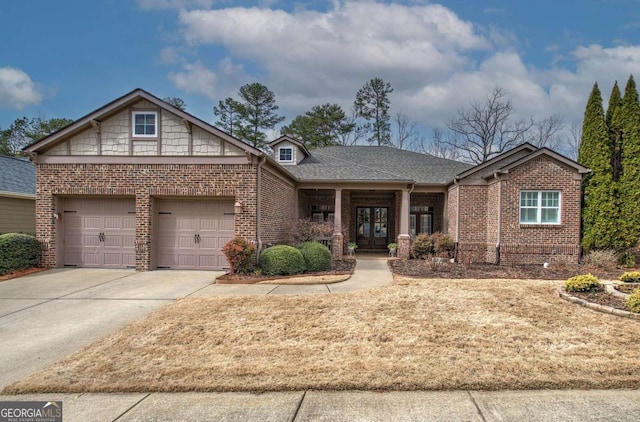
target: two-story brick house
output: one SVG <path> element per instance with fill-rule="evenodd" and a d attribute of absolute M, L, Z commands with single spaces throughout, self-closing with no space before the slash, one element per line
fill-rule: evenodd
<path fill-rule="evenodd" d="M 461 251 L 472 250 L 490 262 L 541 262 L 555 253 L 579 258 L 580 187 L 582 175 L 589 170 L 558 154 L 526 144 L 478 166 L 387 147 L 331 147 L 308 151 L 299 141 L 283 136 L 271 144 L 273 155 L 267 154 L 138 88 L 25 149 L 37 168 L 36 235 L 43 245 L 42 265 L 49 267 L 134 267 L 141 271 L 162 268 L 199 269 L 222 269 L 228 265 L 219 249 L 237 234 L 260 246 L 287 241 L 293 222 L 300 217 L 335 221 L 332 253 L 339 258 L 347 242 L 357 242 L 361 250 L 385 250 L 389 242 L 399 243 L 399 257 L 408 257 L 411 237 L 421 232 L 447 231 L 458 243 Z"/>

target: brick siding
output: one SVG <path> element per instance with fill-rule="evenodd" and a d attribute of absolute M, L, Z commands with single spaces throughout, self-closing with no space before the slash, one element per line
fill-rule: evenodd
<path fill-rule="evenodd" d="M 129 197 L 136 199 L 136 270 L 152 270 L 151 253 L 153 197 L 190 198 L 198 197 L 207 198 L 233 199 L 243 204 L 243 211 L 235 216 L 235 234 L 256 242 L 256 166 L 252 164 L 37 164 L 36 235 L 43 245 L 41 265 L 45 267 L 55 267 L 60 261 L 57 256 L 56 238 L 61 237 L 63 233 L 56 233 L 56 223 L 51 214 L 59 211 L 57 198 L 61 196 L 113 197 Z"/>
<path fill-rule="evenodd" d="M 291 235 L 291 228 L 294 224 L 296 219 L 295 198 L 295 188 L 293 184 L 279 177 L 272 171 L 263 167 L 261 170 L 261 207 L 260 236 L 262 244 L 272 243 L 276 244 L 281 243 L 287 243 Z"/>

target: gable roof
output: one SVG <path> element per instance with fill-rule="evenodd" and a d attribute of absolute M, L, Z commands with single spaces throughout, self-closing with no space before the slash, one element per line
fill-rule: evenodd
<path fill-rule="evenodd" d="M 281 136 L 275 140 L 269 143 L 269 145 L 272 149 L 279 144 L 285 141 L 289 142 L 297 146 L 305 155 L 305 156 L 309 156 L 311 154 L 303 143 L 287 135 L 283 135 Z"/>
<path fill-rule="evenodd" d="M 288 166 L 288 170 L 301 181 L 382 181 L 413 182 L 426 185 L 443 185 L 450 181 L 455 175 L 471 167 L 471 165 L 430 155 L 408 151 L 390 147 L 366 146 L 334 146 L 311 150 L 311 155 L 302 160 L 297 166 Z"/>
<path fill-rule="evenodd" d="M 36 173 L 35 166 L 26 159 L 4 156 L 0 156 L 0 195 L 5 194 L 16 194 L 19 196 L 24 196 L 35 197 L 36 177 Z"/>
<path fill-rule="evenodd" d="M 575 169 L 578 173 L 582 174 L 586 174 L 591 172 L 591 170 L 583 166 L 577 162 L 566 157 L 550 149 L 543 147 L 532 153 L 501 168 L 500 172 L 504 173 L 508 173 L 509 170 L 518 166 L 524 163 L 542 155 L 548 156 L 570 167 Z"/>
<path fill-rule="evenodd" d="M 99 121 L 111 115 L 132 104 L 144 99 L 176 115 L 186 121 L 194 125 L 199 127 L 203 130 L 211 133 L 241 149 L 247 152 L 258 156 L 262 155 L 262 151 L 205 122 L 194 116 L 177 108 L 157 97 L 142 89 L 138 88 L 95 110 L 77 120 L 42 139 L 26 146 L 23 150 L 28 153 L 32 153 L 37 152 L 46 147 L 48 147 L 65 138 L 90 127 L 92 122 Z"/>
<path fill-rule="evenodd" d="M 456 174 L 456 179 L 461 179 L 470 176 L 479 172 L 486 174 L 493 174 L 498 169 L 507 164 L 517 160 L 537 150 L 537 148 L 531 144 L 527 143 L 523 143 L 485 162 L 474 166 L 467 170 L 457 175 Z"/>

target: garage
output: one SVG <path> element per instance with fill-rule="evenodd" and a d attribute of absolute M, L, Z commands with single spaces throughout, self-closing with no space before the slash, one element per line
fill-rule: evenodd
<path fill-rule="evenodd" d="M 88 198 L 64 198 L 63 203 L 62 221 L 64 226 L 64 265 L 75 267 L 118 268 L 135 268 L 135 201 L 131 198 L 112 198 L 108 199 Z"/>
<path fill-rule="evenodd" d="M 220 270 L 228 267 L 225 257 L 221 250 L 227 242 L 234 238 L 234 200 L 228 200 L 158 200 L 156 206 L 157 220 L 157 242 L 158 246 L 156 267 L 160 269 L 181 269 Z"/>

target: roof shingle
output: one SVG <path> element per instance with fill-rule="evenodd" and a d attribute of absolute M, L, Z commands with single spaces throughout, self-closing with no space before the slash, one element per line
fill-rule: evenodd
<path fill-rule="evenodd" d="M 23 194 L 35 195 L 36 177 L 36 172 L 35 167 L 32 163 L 25 159 L 4 156 L 0 156 L 0 191 Z"/>

